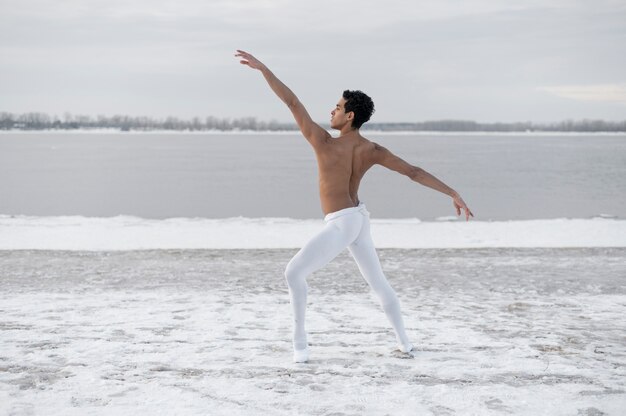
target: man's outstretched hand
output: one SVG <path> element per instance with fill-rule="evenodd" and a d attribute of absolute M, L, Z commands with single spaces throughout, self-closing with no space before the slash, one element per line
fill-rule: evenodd
<path fill-rule="evenodd" d="M 239 57 L 244 58 L 240 60 L 240 64 L 246 65 L 253 69 L 262 70 L 264 66 L 264 64 L 257 59 L 252 55 L 246 52 L 241 50 L 237 50 L 237 54 L 235 54 L 235 57 Z"/>
<path fill-rule="evenodd" d="M 456 194 L 453 198 L 453 203 L 456 210 L 458 216 L 461 215 L 461 210 L 465 210 L 466 221 L 468 221 L 470 216 L 472 217 L 474 216 L 460 195 Z"/>

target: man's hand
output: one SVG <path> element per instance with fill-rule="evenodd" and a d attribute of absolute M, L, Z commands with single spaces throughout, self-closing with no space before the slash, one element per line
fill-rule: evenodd
<path fill-rule="evenodd" d="M 458 216 L 461 215 L 461 210 L 465 210 L 466 221 L 468 221 L 470 216 L 472 217 L 474 216 L 460 195 L 456 194 L 453 197 L 453 203 L 456 210 Z"/>
<path fill-rule="evenodd" d="M 254 69 L 261 70 L 266 66 L 252 55 L 246 52 L 241 50 L 237 50 L 238 54 L 235 54 L 235 57 L 239 57 L 243 58 L 240 62 L 241 64 L 246 65 Z"/>

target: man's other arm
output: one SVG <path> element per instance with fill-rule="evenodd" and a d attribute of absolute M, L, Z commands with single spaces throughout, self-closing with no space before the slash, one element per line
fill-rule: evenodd
<path fill-rule="evenodd" d="M 461 215 L 461 210 L 465 211 L 466 221 L 473 214 L 461 197 L 457 192 L 431 174 L 419 167 L 411 165 L 382 146 L 375 144 L 375 163 L 402 174 L 408 177 L 412 180 L 423 185 L 443 193 L 449 196 L 453 199 L 453 204 L 457 212 L 457 215 Z"/>
<path fill-rule="evenodd" d="M 304 136 L 314 147 L 326 141 L 331 136 L 328 132 L 313 121 L 304 106 L 293 92 L 281 81 L 261 62 L 252 55 L 241 50 L 237 50 L 238 53 L 234 56 L 243 58 L 240 62 L 243 64 L 260 71 L 263 75 L 268 84 L 275 94 L 285 103 L 292 113 L 295 120 Z"/>

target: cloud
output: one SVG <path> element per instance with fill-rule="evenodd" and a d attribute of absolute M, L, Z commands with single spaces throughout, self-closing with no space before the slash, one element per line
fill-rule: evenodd
<path fill-rule="evenodd" d="M 543 91 L 562 98 L 580 101 L 605 102 L 619 102 L 626 103 L 626 84 L 598 84 L 596 85 L 575 85 L 553 86 L 547 86 L 538 88 L 538 90 Z"/>
<path fill-rule="evenodd" d="M 246 72 L 232 55 L 236 48 L 248 49 L 269 65 L 310 107 L 316 119 L 325 120 L 335 93 L 346 88 L 367 90 L 380 104 L 377 120 L 401 121 L 421 118 L 472 117 L 480 120 L 598 116 L 623 119 L 626 55 L 618 53 L 626 33 L 624 0 L 528 0 L 520 3 L 491 0 L 393 0 L 382 3 L 377 0 L 296 2 L 288 0 L 97 0 L 0 0 L 0 110 L 28 111 L 117 112 L 185 115 L 248 116 L 286 121 L 290 115 L 256 74 Z"/>

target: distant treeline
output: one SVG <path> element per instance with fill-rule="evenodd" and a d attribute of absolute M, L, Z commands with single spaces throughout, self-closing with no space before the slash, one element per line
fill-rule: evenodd
<path fill-rule="evenodd" d="M 206 131 L 210 130 L 229 131 L 243 130 L 262 131 L 288 131 L 297 130 L 295 123 L 282 123 L 275 121 L 259 121 L 254 117 L 233 118 L 199 117 L 188 119 L 182 119 L 175 117 L 168 117 L 161 119 L 141 116 L 137 117 L 123 115 L 105 116 L 73 115 L 66 112 L 62 118 L 38 112 L 19 114 L 0 112 L 0 130 L 37 130 L 52 129 L 65 130 L 88 129 L 118 129 L 122 131 L 140 131 L 161 130 L 184 131 Z M 585 119 L 583 120 L 569 120 L 553 123 L 518 122 L 514 123 L 480 123 L 472 121 L 454 120 L 446 120 L 404 123 L 368 123 L 362 128 L 370 130 L 391 131 L 429 131 L 452 132 L 525 132 L 529 131 L 558 132 L 626 132 L 626 120 L 617 122 Z M 324 128 L 329 128 L 329 124 L 322 124 Z"/>
<path fill-rule="evenodd" d="M 297 129 L 296 124 L 286 123 L 257 121 L 255 117 L 232 118 L 219 118 L 211 116 L 203 118 L 197 117 L 190 119 L 182 119 L 172 116 L 161 119 L 143 116 L 135 116 L 119 115 L 107 116 L 99 115 L 95 117 L 87 115 L 74 115 L 67 113 L 61 118 L 57 116 L 51 116 L 45 113 L 35 112 L 20 114 L 13 114 L 5 112 L 0 112 L 0 129 L 42 130 L 47 129 L 72 130 L 77 129 L 118 129 L 124 131 L 134 130 L 139 131 L 161 130 L 190 131 L 217 130 L 227 131 L 238 130 L 255 130 L 262 131 L 267 130 L 276 131 Z"/>
<path fill-rule="evenodd" d="M 585 120 L 569 120 L 553 123 L 539 123 L 527 122 L 505 123 L 479 123 L 474 121 L 452 120 L 427 121 L 423 122 L 407 123 L 367 123 L 368 129 L 387 131 L 428 131 L 451 132 L 530 132 L 534 131 L 541 132 L 626 132 L 626 121 L 615 122 L 600 120 Z"/>

